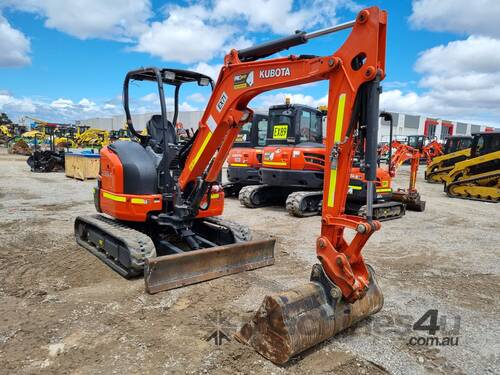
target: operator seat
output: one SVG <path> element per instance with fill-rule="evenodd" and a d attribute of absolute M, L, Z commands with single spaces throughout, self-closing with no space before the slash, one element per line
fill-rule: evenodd
<path fill-rule="evenodd" d="M 163 149 L 163 120 L 161 115 L 154 114 L 151 118 L 147 123 L 146 126 L 148 134 L 150 137 L 148 144 L 156 153 L 162 153 Z M 167 123 L 166 136 L 167 143 L 177 143 L 176 136 L 176 132 L 172 123 L 167 119 Z"/>

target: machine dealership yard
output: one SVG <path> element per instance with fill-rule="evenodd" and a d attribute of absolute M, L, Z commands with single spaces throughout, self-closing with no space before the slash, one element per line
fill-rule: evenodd
<path fill-rule="evenodd" d="M 227 199 L 223 217 L 247 225 L 258 235 L 271 235 L 277 237 L 276 265 L 154 295 L 145 294 L 143 278 L 126 281 L 74 242 L 73 221 L 77 215 L 95 213 L 92 196 L 94 180 L 82 182 L 67 178 L 61 173 L 38 174 L 30 172 L 25 157 L 8 154 L 1 148 L 0 163 L 0 366 L 6 373 L 66 373 L 89 374 L 104 373 L 257 373 L 417 374 L 426 371 L 433 373 L 499 373 L 499 325 L 500 266 L 498 261 L 500 237 L 500 212 L 498 204 L 447 198 L 441 185 L 424 183 L 422 167 L 418 178 L 419 191 L 428 204 L 425 212 L 407 212 L 405 218 L 382 223 L 384 228 L 372 237 L 364 251 L 365 258 L 375 268 L 385 299 L 383 310 L 343 333 L 307 351 L 284 367 L 276 366 L 230 336 L 251 317 L 265 295 L 300 285 L 307 279 L 315 259 L 314 243 L 320 226 L 320 217 L 294 218 L 278 207 L 256 209 L 252 214 L 235 199 Z M 458 345 L 418 345 L 424 341 L 411 338 L 430 337 L 425 331 L 413 330 L 413 325 L 427 310 L 438 309 L 440 328 L 436 336 L 458 338 Z M 218 327 L 230 337 L 219 346 L 209 337 Z M 403 168 L 395 180 L 395 186 L 405 186 L 409 171 Z"/>

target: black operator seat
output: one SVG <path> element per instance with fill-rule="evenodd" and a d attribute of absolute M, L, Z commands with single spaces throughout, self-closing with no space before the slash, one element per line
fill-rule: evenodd
<path fill-rule="evenodd" d="M 152 116 L 150 120 L 147 122 L 146 126 L 148 134 L 150 137 L 149 141 L 149 145 L 154 151 L 158 153 L 162 153 L 163 149 L 163 120 L 161 115 L 155 115 Z M 172 123 L 167 119 L 167 128 L 165 133 L 167 142 L 173 144 L 177 143 L 176 138 L 176 132 L 174 127 Z"/>

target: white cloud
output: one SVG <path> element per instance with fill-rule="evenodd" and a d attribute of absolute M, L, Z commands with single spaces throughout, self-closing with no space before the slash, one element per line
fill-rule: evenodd
<path fill-rule="evenodd" d="M 70 108 L 74 106 L 73 100 L 60 98 L 56 100 L 55 100 L 50 103 L 50 106 L 55 108 L 60 109 Z"/>
<path fill-rule="evenodd" d="M 201 103 L 206 103 L 208 99 L 203 94 L 199 93 L 194 93 L 190 95 L 189 94 L 188 99 L 194 102 Z"/>
<path fill-rule="evenodd" d="M 222 64 L 208 64 L 204 62 L 201 62 L 197 64 L 188 68 L 190 70 L 192 70 L 202 74 L 204 74 L 210 77 L 216 82 L 217 79 L 220 72 L 221 67 L 222 69 Z"/>
<path fill-rule="evenodd" d="M 31 113 L 35 112 L 36 107 L 32 100 L 28 98 L 17 98 L 13 96 L 6 91 L 2 91 L 0 94 L 0 111 L 5 112 L 9 112 L 18 111 L 22 112 Z"/>
<path fill-rule="evenodd" d="M 381 107 L 388 110 L 410 113 L 419 113 L 434 116 L 447 117 L 453 119 L 470 119 L 476 121 L 486 121 L 492 124 L 500 125 L 500 69 L 500 40 L 481 36 L 471 36 L 464 40 L 452 41 L 447 44 L 434 47 L 421 53 L 415 65 L 415 69 L 423 75 L 418 85 L 425 90 L 420 94 L 413 92 L 404 92 L 397 89 L 388 91 L 382 94 Z"/>
<path fill-rule="evenodd" d="M 146 102 L 152 102 L 159 103 L 159 98 L 158 93 L 150 93 L 141 97 L 140 100 Z"/>
<path fill-rule="evenodd" d="M 355 12 L 362 8 L 353 1 L 347 0 L 322 0 L 302 1 L 299 6 L 292 0 L 255 0 L 249 1 L 244 4 L 239 0 L 215 0 L 214 5 L 213 18 L 231 20 L 237 18 L 239 21 L 242 17 L 248 24 L 248 28 L 252 31 L 262 31 L 262 28 L 270 30 L 275 33 L 280 34 L 287 34 L 292 33 L 296 30 L 319 25 L 323 26 L 328 25 L 332 25 L 338 22 L 336 12 L 338 8 L 343 7 Z"/>
<path fill-rule="evenodd" d="M 290 98 L 290 102 L 293 104 L 301 104 L 310 106 L 315 108 L 321 105 L 327 104 L 327 95 L 318 99 L 317 99 L 310 95 L 288 93 L 284 92 L 280 92 L 272 94 L 266 94 L 258 96 L 254 99 L 250 105 L 250 107 L 255 108 L 267 108 L 273 105 L 284 104 L 286 100 L 286 98 Z"/>
<path fill-rule="evenodd" d="M 153 22 L 139 38 L 137 44 L 133 50 L 152 54 L 166 61 L 177 61 L 187 64 L 197 62 L 206 62 L 221 56 L 226 53 L 232 48 L 239 49 L 250 46 L 254 43 L 242 35 L 249 32 L 264 32 L 269 31 L 280 34 L 290 34 L 296 30 L 316 26 L 332 25 L 338 22 L 336 12 L 338 8 L 343 7 L 355 12 L 361 8 L 353 0 L 307 0 L 298 2 L 293 0 L 262 0 L 248 1 L 244 4 L 236 0 L 215 0 L 187 6 L 172 5 L 165 8 L 165 19 L 160 22 Z"/>
<path fill-rule="evenodd" d="M 193 111 L 198 110 L 198 108 L 192 105 L 185 101 L 179 104 L 179 110 L 182 111 Z"/>
<path fill-rule="evenodd" d="M 413 11 L 410 17 L 410 23 L 417 28 L 423 28 L 434 31 L 447 31 L 451 32 L 500 37 L 500 29 L 498 26 L 498 20 L 500 16 L 500 1 L 496 0 L 414 0 L 412 5 Z"/>
<path fill-rule="evenodd" d="M 134 50 L 142 52 L 146 52 L 159 57 L 166 61 L 178 61 L 184 63 L 192 63 L 196 61 L 208 61 L 217 56 L 235 31 L 230 25 L 221 25 L 217 26 L 209 24 L 206 20 L 209 16 L 208 10 L 202 6 L 196 5 L 188 7 L 173 6 L 169 8 L 167 18 L 162 22 L 153 22 L 147 31 L 139 37 L 138 43 Z"/>
<path fill-rule="evenodd" d="M 21 32 L 13 28 L 0 12 L 0 44 L 1 48 L 0 57 L 0 67 L 15 67 L 27 65 L 31 62 L 29 55 L 30 51 L 30 40 Z"/>
<path fill-rule="evenodd" d="M 426 73 L 452 75 L 462 74 L 465 70 L 471 72 L 493 73 L 499 71 L 500 63 L 500 40 L 482 36 L 471 36 L 465 40 L 452 41 L 446 45 L 441 45 L 427 50 L 422 53 L 417 61 L 415 66 L 417 71 L 421 73 Z"/>
<path fill-rule="evenodd" d="M 120 40 L 129 40 L 145 31 L 148 18 L 152 16 L 150 0 L 78 0 L 74 1 L 60 0 L 4 0 L 4 5 L 19 10 L 38 14 L 44 18 L 46 27 L 56 29 L 81 39 L 98 38 Z"/>
<path fill-rule="evenodd" d="M 474 2 L 459 0 L 414 0 L 410 23 L 416 27 L 436 31 L 447 31 L 472 34 L 463 40 L 457 40 L 425 50 L 419 56 L 415 64 L 415 70 L 422 75 L 418 85 L 424 92 L 404 91 L 405 86 L 392 86 L 396 89 L 382 93 L 381 107 L 388 110 L 429 115 L 464 121 L 471 121 L 493 125 L 500 125 L 500 51 L 500 29 L 495 22 L 488 21 L 500 17 L 500 1 L 479 0 Z"/>

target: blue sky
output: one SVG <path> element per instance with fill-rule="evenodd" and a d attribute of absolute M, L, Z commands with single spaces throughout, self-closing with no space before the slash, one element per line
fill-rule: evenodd
<path fill-rule="evenodd" d="M 308 31 L 353 19 L 358 10 L 367 6 L 376 5 L 388 11 L 387 70 L 382 105 L 385 109 L 500 126 L 500 29 L 481 18 L 500 16 L 500 2 L 496 0 L 480 0 L 472 10 L 469 1 L 457 0 L 370 1 L 342 0 L 258 0 L 246 3 L 243 10 L 239 0 L 214 0 L 198 2 L 169 2 L 142 0 L 92 0 L 82 1 L 44 0 L 0 0 L 0 49 L 9 52 L 0 57 L 0 109 L 15 119 L 22 115 L 63 122 L 121 113 L 120 93 L 124 75 L 128 70 L 149 65 L 191 68 L 216 76 L 224 55 L 229 49 L 243 47 L 288 34 L 298 28 Z M 285 95 L 292 96 L 292 101 L 313 105 L 324 102 L 327 89 L 324 83 L 267 93 L 251 103 L 257 108 L 283 101 Z M 307 45 L 292 49 L 291 53 L 327 55 L 335 51 L 348 32 L 311 41 Z M 185 89 L 181 99 L 183 109 L 202 109 L 209 94 L 194 87 Z M 136 111 L 153 111 L 156 103 L 149 88 L 134 89 Z"/>

